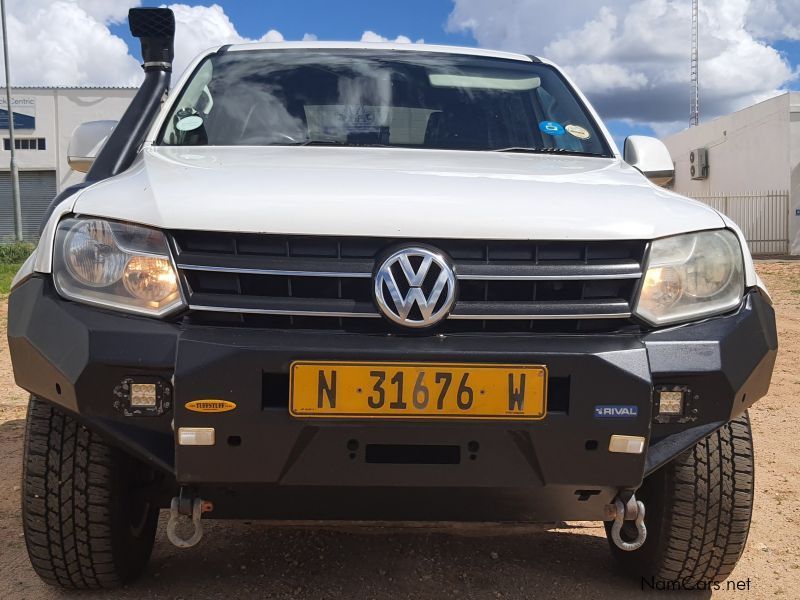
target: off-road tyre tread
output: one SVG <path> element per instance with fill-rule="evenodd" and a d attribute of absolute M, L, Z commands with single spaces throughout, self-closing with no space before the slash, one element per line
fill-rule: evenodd
<path fill-rule="evenodd" d="M 745 412 L 689 449 L 647 479 L 639 496 L 645 501 L 647 513 L 648 540 L 640 550 L 628 553 L 611 546 L 615 555 L 631 574 L 664 582 L 678 582 L 682 585 L 694 586 L 723 581 L 730 575 L 744 551 L 750 526 L 754 496 L 754 456 L 749 416 Z"/>
<path fill-rule="evenodd" d="M 105 443 L 100 437 L 69 416 L 43 401 L 31 396 L 26 423 L 22 489 L 23 528 L 28 552 L 34 570 L 46 583 L 68 589 L 93 589 L 118 587 L 139 574 L 146 564 L 153 544 L 156 520 L 151 514 L 140 535 L 132 539 L 127 527 L 120 526 L 122 506 L 119 500 L 120 480 L 125 477 L 127 462 L 121 452 Z"/>

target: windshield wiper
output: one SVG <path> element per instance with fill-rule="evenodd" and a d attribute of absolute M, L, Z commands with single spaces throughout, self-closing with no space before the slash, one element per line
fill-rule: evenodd
<path fill-rule="evenodd" d="M 559 148 L 544 148 L 517 146 L 488 150 L 492 152 L 519 153 L 544 154 L 554 154 L 578 156 L 600 157 L 604 155 L 589 152 L 577 151 Z M 305 141 L 270 144 L 272 146 L 329 146 L 352 147 L 374 147 L 378 148 L 399 147 L 391 144 L 341 142 L 333 140 L 305 140 Z M 426 148 L 424 145 L 419 147 Z"/>
<path fill-rule="evenodd" d="M 269 145 L 292 146 L 344 146 L 348 144 L 332 140 L 304 140 L 306 141 L 290 142 L 274 144 Z"/>
<path fill-rule="evenodd" d="M 489 150 L 493 152 L 520 153 L 543 154 L 557 154 L 577 156 L 585 156 L 598 157 L 603 156 L 598 154 L 589 152 L 571 150 L 559 148 L 542 148 L 518 146 L 509 147 Z"/>
<path fill-rule="evenodd" d="M 278 145 L 283 146 L 331 146 L 354 147 L 394 147 L 388 144 L 372 143 L 364 143 L 342 142 L 331 140 L 306 140 L 301 142 L 289 142 L 277 144 L 269 144 L 274 146 Z"/>

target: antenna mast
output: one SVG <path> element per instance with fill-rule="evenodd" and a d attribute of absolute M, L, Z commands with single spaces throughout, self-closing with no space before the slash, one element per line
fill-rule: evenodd
<path fill-rule="evenodd" d="M 698 8 L 699 0 L 692 0 L 692 41 L 690 65 L 691 92 L 690 99 L 690 116 L 689 123 L 690 127 L 699 125 L 699 29 Z"/>

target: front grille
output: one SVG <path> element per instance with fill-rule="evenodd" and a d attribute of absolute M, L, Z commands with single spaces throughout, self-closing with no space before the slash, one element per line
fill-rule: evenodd
<path fill-rule="evenodd" d="M 379 238 L 275 235 L 174 231 L 171 236 L 175 258 L 190 307 L 187 317 L 192 323 L 238 325 L 287 329 L 330 329 L 384 334 L 393 328 L 381 318 L 372 299 L 373 270 L 388 250 L 400 244 L 414 244 L 414 240 Z M 641 276 L 646 243 L 639 241 L 540 242 L 524 241 L 423 240 L 450 256 L 458 281 L 458 298 L 448 319 L 435 328 L 434 332 L 519 331 L 570 332 L 611 331 L 636 327 L 630 320 L 632 300 Z"/>

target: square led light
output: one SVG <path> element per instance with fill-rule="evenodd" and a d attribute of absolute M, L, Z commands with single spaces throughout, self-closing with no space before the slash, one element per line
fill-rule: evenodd
<path fill-rule="evenodd" d="M 681 415 L 683 413 L 684 391 L 669 391 L 663 390 L 659 392 L 659 414 L 671 416 Z"/>
<path fill-rule="evenodd" d="M 156 385 L 153 383 L 133 383 L 131 386 L 130 405 L 133 407 L 155 407 L 157 403 Z"/>

